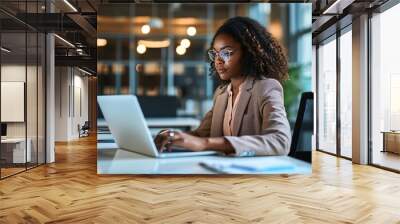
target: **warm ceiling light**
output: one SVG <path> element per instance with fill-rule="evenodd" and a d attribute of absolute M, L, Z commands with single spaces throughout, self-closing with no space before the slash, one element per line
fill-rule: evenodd
<path fill-rule="evenodd" d="M 190 25 L 194 24 L 202 26 L 200 25 L 207 25 L 207 24 L 204 19 L 189 17 L 182 17 L 178 18 L 175 18 L 170 22 L 174 25 L 179 26 L 192 26 Z"/>
<path fill-rule="evenodd" d="M 184 55 L 186 52 L 186 48 L 182 47 L 184 46 L 179 45 L 178 47 L 177 45 L 176 52 L 178 55 Z"/>
<path fill-rule="evenodd" d="M 147 23 L 145 26 L 144 24 L 141 28 L 141 32 L 144 34 L 148 34 L 149 33 L 151 29 L 149 25 Z"/>
<path fill-rule="evenodd" d="M 184 39 L 182 39 L 180 43 L 180 45 L 184 47 L 185 48 L 189 48 L 191 44 L 190 40 L 186 38 Z"/>
<path fill-rule="evenodd" d="M 2 47 L 1 46 L 1 51 L 3 51 L 7 53 L 10 53 L 12 51 L 6 48 Z"/>
<path fill-rule="evenodd" d="M 193 36 L 197 34 L 196 33 L 197 31 L 195 27 L 191 26 L 187 28 L 187 33 L 189 36 Z"/>
<path fill-rule="evenodd" d="M 69 2 L 67 1 L 69 0 L 63 0 L 65 4 L 67 4 L 74 12 L 78 12 L 78 10 Z"/>
<path fill-rule="evenodd" d="M 107 40 L 102 38 L 98 38 L 97 41 L 97 46 L 99 47 L 103 47 L 107 45 Z"/>
<path fill-rule="evenodd" d="M 113 65 L 112 63 L 112 73 L 119 75 L 117 74 L 123 74 L 125 72 L 125 68 L 123 64 L 118 63 L 114 63 Z"/>
<path fill-rule="evenodd" d="M 169 46 L 170 45 L 170 41 L 168 40 L 157 41 L 151 40 L 139 40 L 138 43 L 138 45 L 143 45 L 147 48 L 164 48 Z"/>
<path fill-rule="evenodd" d="M 268 29 L 268 30 L 272 35 L 274 37 L 278 39 L 279 40 L 281 40 L 283 37 L 283 33 L 282 26 L 280 22 L 274 21 L 273 23 L 272 21 Z"/>
<path fill-rule="evenodd" d="M 75 45 L 74 45 L 70 42 L 60 36 L 56 34 L 53 35 L 58 38 L 60 40 L 69 46 L 73 48 L 75 48 Z"/>
<path fill-rule="evenodd" d="M 146 51 L 146 46 L 142 45 L 144 44 L 140 44 L 136 47 L 138 48 L 136 49 L 139 54 L 144 54 Z"/>

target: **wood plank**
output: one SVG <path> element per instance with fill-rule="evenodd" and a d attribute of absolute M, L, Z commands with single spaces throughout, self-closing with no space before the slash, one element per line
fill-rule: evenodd
<path fill-rule="evenodd" d="M 0 181 L 0 223 L 78 223 L 82 222 L 99 223 L 269 223 L 400 223 L 400 179 L 400 175 L 373 167 L 353 164 L 349 161 L 318 152 L 313 152 L 313 175 L 217 175 L 213 176 L 191 175 L 157 175 L 153 176 L 137 175 L 113 175 L 101 176 L 96 174 L 96 141 L 94 137 L 88 137 L 73 142 L 56 144 L 56 163 L 42 166 Z"/>

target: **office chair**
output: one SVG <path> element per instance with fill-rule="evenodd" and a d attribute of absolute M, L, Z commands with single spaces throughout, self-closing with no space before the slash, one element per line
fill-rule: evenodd
<path fill-rule="evenodd" d="M 292 140 L 290 148 L 289 156 L 311 163 L 312 159 L 312 145 L 313 123 L 313 92 L 304 92 L 301 97 L 300 104 L 296 120 L 293 131 Z"/>
<path fill-rule="evenodd" d="M 78 123 L 78 127 L 79 133 L 79 138 L 82 137 L 87 137 L 89 134 L 90 124 L 89 126 L 89 121 L 85 121 L 84 126 L 83 124 L 80 128 Z"/>

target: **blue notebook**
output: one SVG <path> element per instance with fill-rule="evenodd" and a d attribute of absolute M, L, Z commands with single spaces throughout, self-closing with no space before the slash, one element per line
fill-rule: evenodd
<path fill-rule="evenodd" d="M 227 162 L 225 161 L 215 161 L 212 160 L 200 162 L 200 165 L 206 168 L 215 172 L 221 173 L 240 174 L 245 174 L 260 173 L 258 174 L 267 173 L 282 173 L 289 172 L 293 171 L 296 167 L 294 164 L 284 161 L 265 163 L 265 161 L 260 162 L 256 161 L 252 162 L 248 160 L 244 161 Z"/>

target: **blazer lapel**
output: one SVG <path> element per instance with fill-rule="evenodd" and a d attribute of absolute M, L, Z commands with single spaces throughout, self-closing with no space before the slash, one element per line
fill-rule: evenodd
<path fill-rule="evenodd" d="M 224 92 L 217 96 L 216 101 L 214 105 L 212 120 L 210 134 L 211 137 L 215 137 L 222 136 L 223 134 L 223 126 L 224 114 L 226 109 L 228 98 L 228 94 L 225 90 Z"/>
<path fill-rule="evenodd" d="M 238 104 L 234 117 L 234 121 L 232 125 L 232 133 L 234 136 L 238 136 L 243 118 L 244 113 L 248 105 L 249 101 L 251 97 L 251 90 L 253 86 L 254 78 L 248 77 L 245 82 L 244 87 L 242 91 L 238 100 Z"/>
<path fill-rule="evenodd" d="M 234 115 L 234 121 L 232 125 L 232 133 L 234 136 L 238 136 L 238 135 L 241 125 L 243 118 L 244 113 L 247 107 L 251 94 L 249 91 L 245 90 L 244 89 L 240 96 L 238 103 L 237 109 Z"/>

